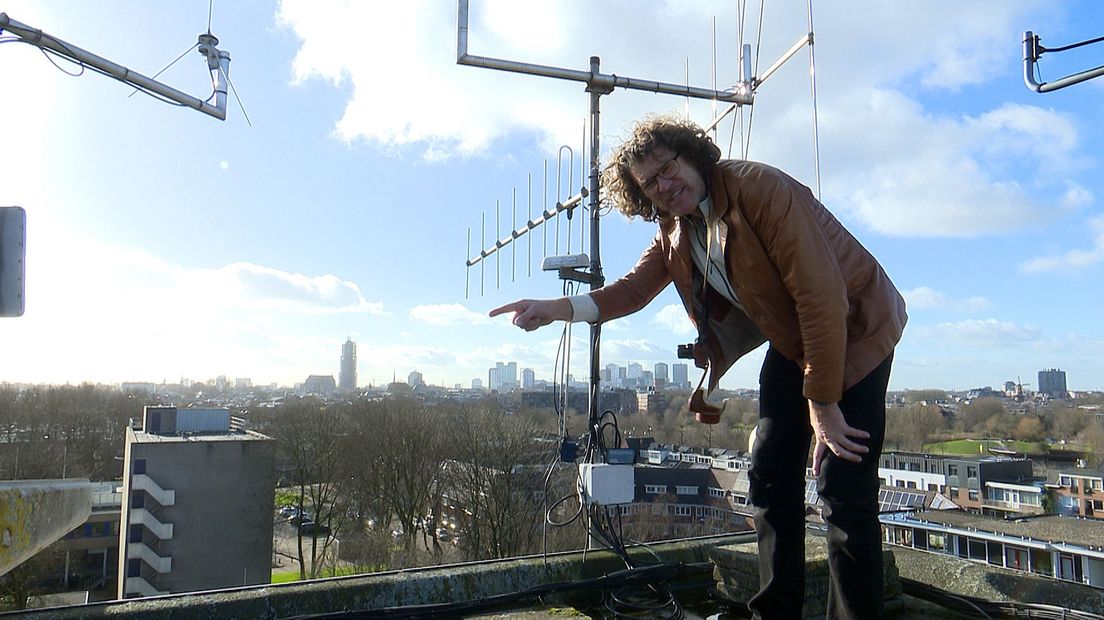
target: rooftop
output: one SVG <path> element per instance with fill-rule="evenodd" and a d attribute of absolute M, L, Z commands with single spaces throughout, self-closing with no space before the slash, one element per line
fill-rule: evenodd
<path fill-rule="evenodd" d="M 1092 548 L 1104 548 L 1104 520 L 1057 515 L 1039 515 L 1011 520 L 974 514 L 957 510 L 939 510 L 914 513 L 913 519 L 960 528 L 993 532 L 1054 543 L 1069 543 Z"/>

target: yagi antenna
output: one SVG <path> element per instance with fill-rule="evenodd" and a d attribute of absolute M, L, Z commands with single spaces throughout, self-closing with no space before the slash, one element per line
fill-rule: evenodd
<path fill-rule="evenodd" d="M 615 88 L 638 90 L 718 101 L 749 106 L 753 101 L 753 91 L 750 80 L 745 80 L 724 91 L 609 74 L 600 73 L 600 58 L 591 55 L 589 71 L 556 67 L 468 54 L 469 0 L 458 0 L 457 43 L 457 64 L 581 82 L 590 96 L 589 189 L 563 204 L 563 208 L 577 198 L 576 204 L 589 197 L 591 230 L 590 241 L 589 273 L 579 273 L 579 280 L 587 282 L 592 290 L 602 287 L 605 281 L 600 261 L 600 211 L 598 207 L 600 190 L 599 171 L 599 142 L 600 96 L 614 92 Z M 598 421 L 599 355 L 601 326 L 593 323 L 590 327 L 589 416 L 592 428 Z M 528 224 L 524 230 L 514 230 L 509 238 L 496 242 L 496 247 L 484 249 L 476 259 L 480 262 L 488 256 L 488 250 L 494 251 L 532 229 Z M 546 218 L 551 215 L 547 210 L 542 217 Z M 557 202 L 557 213 L 562 204 Z"/>
<path fill-rule="evenodd" d="M 1039 82 L 1036 78 L 1037 64 L 1044 53 L 1055 52 L 1060 52 L 1104 41 L 1104 36 L 1064 46 L 1052 48 L 1047 48 L 1041 45 L 1040 38 L 1031 31 L 1026 31 L 1023 36 L 1023 65 L 1024 79 L 1028 88 L 1038 93 L 1043 93 L 1055 91 L 1070 86 L 1104 75 L 1104 65 L 1072 74 L 1050 82 Z"/>
<path fill-rule="evenodd" d="M 206 59 L 212 82 L 213 94 L 206 100 L 201 100 L 144 75 L 129 69 L 44 32 L 10 18 L 6 13 L 0 13 L 0 32 L 6 32 L 16 36 L 16 40 L 36 46 L 45 53 L 59 56 L 77 64 L 83 69 L 87 67 L 114 79 L 135 87 L 152 96 L 183 106 L 190 107 L 220 120 L 226 120 L 227 104 L 227 83 L 233 89 L 229 81 L 230 53 L 218 49 L 218 39 L 209 32 L 200 35 L 195 46 Z"/>

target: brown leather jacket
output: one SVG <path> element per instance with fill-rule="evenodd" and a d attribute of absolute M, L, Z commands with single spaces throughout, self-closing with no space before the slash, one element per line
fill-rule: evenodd
<path fill-rule="evenodd" d="M 833 403 L 890 355 L 901 336 L 907 318 L 904 301 L 875 258 L 816 200 L 809 189 L 778 169 L 757 162 L 721 160 L 708 181 L 714 216 L 720 219 L 719 236 L 731 282 L 747 313 L 740 311 L 710 287 L 704 287 L 691 258 L 690 226 L 676 217 L 662 217 L 656 237 L 628 275 L 592 293 L 602 322 L 635 312 L 645 306 L 672 281 L 699 332 L 697 357 L 703 353 L 710 365 L 709 390 L 715 389 L 720 377 L 738 359 L 768 339 L 776 350 L 804 368 L 804 397 Z"/>

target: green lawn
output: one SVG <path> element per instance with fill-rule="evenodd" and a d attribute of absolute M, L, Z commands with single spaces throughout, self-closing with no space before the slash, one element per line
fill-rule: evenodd
<path fill-rule="evenodd" d="M 1044 446 L 1038 443 L 1009 440 L 993 440 L 960 439 L 924 445 L 924 451 L 933 454 L 982 455 L 989 455 L 988 448 L 992 447 L 1022 452 L 1037 453 L 1045 450 Z"/>
<path fill-rule="evenodd" d="M 278 584 L 295 582 L 299 581 L 299 573 L 297 569 L 290 571 L 272 572 L 271 584 Z M 325 570 L 320 577 L 329 577 L 355 575 L 364 573 L 364 571 L 351 567 L 340 567 L 335 570 Z"/>

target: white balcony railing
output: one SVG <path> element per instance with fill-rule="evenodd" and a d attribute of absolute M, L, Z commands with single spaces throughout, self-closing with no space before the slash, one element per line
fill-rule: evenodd
<path fill-rule="evenodd" d="M 173 538 L 173 523 L 163 523 L 158 520 L 148 511 L 143 508 L 135 508 L 130 510 L 130 524 L 142 524 L 158 538 L 162 540 L 168 540 Z"/>
<path fill-rule="evenodd" d="M 128 559 L 140 559 L 156 571 L 163 574 L 171 571 L 172 557 L 160 557 L 151 549 L 143 543 L 129 543 L 127 549 Z"/>
<path fill-rule="evenodd" d="M 140 577 L 126 577 L 125 592 L 128 594 L 136 593 L 145 596 L 153 596 L 163 594 L 168 594 L 168 592 L 155 589 L 148 581 Z"/>
<path fill-rule="evenodd" d="M 175 504 L 175 491 L 164 489 L 148 476 L 143 474 L 132 475 L 132 482 L 131 486 L 132 490 L 143 490 L 155 499 L 161 506 L 170 506 Z"/>

